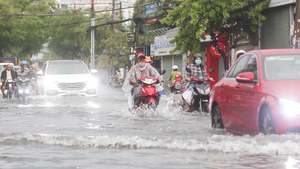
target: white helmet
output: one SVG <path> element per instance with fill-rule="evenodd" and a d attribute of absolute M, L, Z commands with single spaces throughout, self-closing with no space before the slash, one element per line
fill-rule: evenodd
<path fill-rule="evenodd" d="M 173 65 L 172 68 L 172 70 L 178 70 L 178 66 L 177 65 Z"/>
<path fill-rule="evenodd" d="M 236 52 L 236 59 L 237 59 L 242 55 L 246 53 L 246 51 L 242 50 L 240 50 Z"/>

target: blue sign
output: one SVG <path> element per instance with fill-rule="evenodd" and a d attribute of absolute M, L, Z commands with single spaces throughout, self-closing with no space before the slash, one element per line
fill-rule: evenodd
<path fill-rule="evenodd" d="M 172 39 L 168 39 L 160 40 L 155 41 L 155 44 L 156 48 L 162 48 L 171 47 L 175 47 L 176 46 L 174 42 L 173 44 L 169 42 L 170 40 L 174 39 L 173 37 Z"/>
<path fill-rule="evenodd" d="M 149 4 L 151 5 L 146 5 L 146 10 L 145 14 L 147 15 L 151 15 L 156 13 L 156 10 L 158 6 L 156 5 L 158 4 Z M 159 5 L 162 6 L 162 3 Z"/>

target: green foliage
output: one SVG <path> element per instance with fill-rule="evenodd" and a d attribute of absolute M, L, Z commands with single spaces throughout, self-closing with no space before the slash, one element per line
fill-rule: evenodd
<path fill-rule="evenodd" d="M 90 26 L 90 22 L 85 22 L 90 20 L 90 16 L 80 15 L 74 15 L 70 16 L 55 17 L 51 19 L 51 25 L 59 25 L 65 23 L 78 23 L 78 24 L 55 27 L 49 27 L 49 49 L 56 55 L 60 56 L 61 59 L 76 59 L 85 58 L 88 62 L 90 59 L 91 37 L 91 32 L 85 30 Z M 102 67 L 109 65 L 111 68 L 123 66 L 130 63 L 124 61 L 125 56 L 128 61 L 129 53 L 125 51 L 128 50 L 127 43 L 127 39 L 126 34 L 121 31 L 126 29 L 121 23 L 114 25 L 115 31 L 112 35 L 111 32 L 111 26 L 109 25 L 100 26 L 96 28 L 95 49 L 96 59 L 98 62 L 98 66 Z M 103 24 L 110 20 L 110 16 L 107 12 L 106 14 L 98 14 L 94 17 L 96 18 L 95 25 Z M 121 53 L 125 55 L 124 57 L 120 57 Z M 107 53 L 103 53 L 103 49 L 107 51 Z M 109 61 L 108 55 L 109 55 L 112 61 Z M 71 11 L 63 11 L 68 13 Z M 70 12 L 76 12 L 75 10 Z M 122 18 L 119 18 L 120 21 Z"/>
<path fill-rule="evenodd" d="M 44 42 L 46 38 L 46 30 L 40 28 L 46 25 L 47 17 L 36 17 L 32 16 L 28 17 L 22 16 L 0 16 L 0 57 L 5 57 L 16 56 L 21 59 L 24 59 L 32 54 L 37 52 L 41 49 Z M 52 13 L 51 9 L 55 9 L 54 0 L 0 0 L 0 13 L 20 13 L 27 14 L 48 13 Z"/>
<path fill-rule="evenodd" d="M 262 25 L 261 20 L 265 20 L 265 18 L 261 13 L 263 9 L 262 7 L 268 4 L 270 0 L 224 0 L 220 1 L 214 0 L 199 0 L 193 1 L 189 0 L 185 1 L 177 0 L 179 5 L 176 9 L 168 11 L 168 14 L 161 22 L 171 26 L 176 26 L 180 28 L 177 36 L 172 42 L 176 42 L 176 48 L 170 52 L 173 53 L 179 50 L 183 53 L 186 53 L 189 49 L 193 53 L 198 52 L 200 48 L 201 43 L 200 38 L 204 39 L 205 38 L 203 34 L 205 32 L 210 35 L 212 35 L 212 39 L 217 35 L 213 32 L 222 33 L 229 29 L 236 28 L 243 36 L 247 37 L 249 36 L 248 32 L 253 31 L 253 32 L 257 31 L 257 27 Z"/>

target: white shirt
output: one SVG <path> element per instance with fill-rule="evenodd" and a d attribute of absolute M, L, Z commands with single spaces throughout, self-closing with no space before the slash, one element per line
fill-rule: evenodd
<path fill-rule="evenodd" d="M 11 71 L 6 70 L 6 80 L 12 80 L 12 78 Z"/>

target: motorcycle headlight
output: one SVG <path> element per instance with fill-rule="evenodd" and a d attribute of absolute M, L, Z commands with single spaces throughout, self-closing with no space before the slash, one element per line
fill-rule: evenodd
<path fill-rule="evenodd" d="M 290 116 L 296 115 L 300 115 L 300 102 L 292 100 L 280 98 L 278 101 L 279 106 L 284 113 Z"/>
<path fill-rule="evenodd" d="M 197 88 L 197 90 L 200 94 L 205 95 L 204 90 L 200 89 L 202 88 Z"/>
<path fill-rule="evenodd" d="M 207 88 L 205 91 L 205 93 L 206 95 L 210 93 L 210 88 Z"/>

